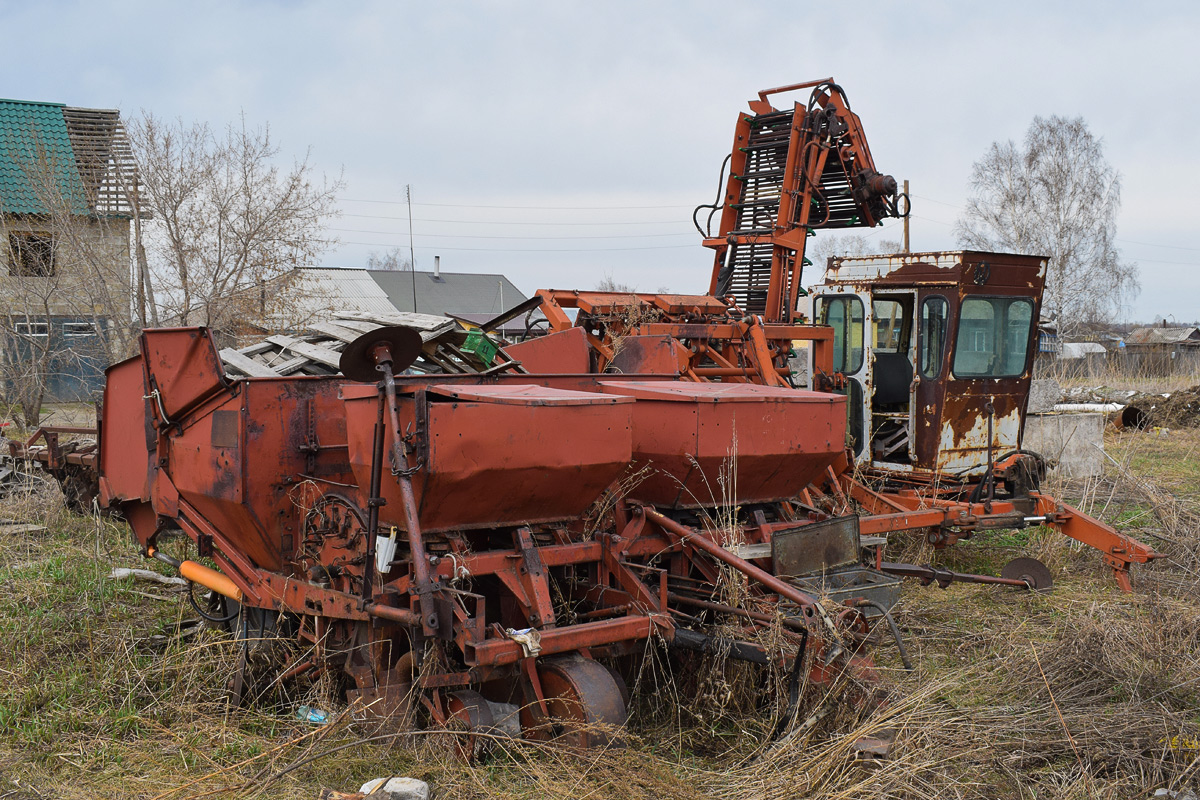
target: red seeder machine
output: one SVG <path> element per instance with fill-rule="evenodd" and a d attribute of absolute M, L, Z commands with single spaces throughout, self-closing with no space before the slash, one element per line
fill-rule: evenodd
<path fill-rule="evenodd" d="M 1101 550 L 1126 590 L 1129 565 L 1156 557 L 1152 550 L 1038 491 L 1042 462 L 1019 447 L 1045 259 L 975 253 L 913 255 L 834 262 L 814 299 L 800 288 L 806 238 L 815 230 L 871 225 L 908 211 L 893 179 L 876 172 L 859 123 L 838 85 L 825 81 L 763 92 L 739 118 L 722 197 L 710 207 L 721 223 L 704 243 L 716 251 L 710 294 L 699 296 L 540 292 L 552 333 L 504 349 L 508 360 L 482 374 L 449 374 L 417 361 L 429 344 L 408 327 L 380 327 L 345 345 L 338 376 L 228 378 L 211 333 L 203 328 L 146 330 L 139 355 L 110 368 L 102 407 L 97 464 L 99 503 L 127 519 L 146 555 L 162 559 L 224 600 L 207 610 L 214 618 L 273 619 L 303 645 L 284 675 L 340 671 L 355 696 L 377 715 L 409 722 L 417 709 L 434 723 L 489 728 L 494 703 L 516 703 L 524 736 L 596 744 L 626 721 L 627 692 L 610 659 L 645 652 L 651 641 L 779 667 L 817 687 L 851 674 L 869 688 L 874 671 L 864 643 L 897 598 L 900 576 L 1048 588 L 1050 575 L 1039 563 L 1021 558 L 996 578 L 884 561 L 882 543 L 889 532 L 916 531 L 940 547 L 984 529 L 1048 525 Z M 178 560 L 160 550 L 160 537 L 178 529 L 194 544 L 198 560 Z M 808 103 L 775 110 L 768 96 L 797 88 L 812 89 Z M 811 389 L 793 386 L 796 363 L 806 358 Z"/>

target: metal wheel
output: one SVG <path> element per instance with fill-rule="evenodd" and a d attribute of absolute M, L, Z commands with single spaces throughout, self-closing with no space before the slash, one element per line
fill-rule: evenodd
<path fill-rule="evenodd" d="M 614 729 L 624 726 L 627 720 L 627 711 L 620 687 L 609 670 L 594 660 L 577 656 L 550 660 L 538 664 L 537 670 L 549 715 L 546 719 L 530 686 L 525 704 L 519 713 L 524 738 L 545 741 L 552 740 L 583 748 L 609 745 L 615 741 Z"/>
<path fill-rule="evenodd" d="M 1032 591 L 1049 592 L 1053 586 L 1053 577 L 1049 570 L 1041 561 L 1031 558 L 1018 558 L 1011 561 L 1002 568 L 1001 576 L 1008 579 L 1024 580 Z"/>
<path fill-rule="evenodd" d="M 492 733 L 494 726 L 494 718 L 490 707 L 484 697 L 474 690 L 465 689 L 448 694 L 446 702 L 449 726 L 453 729 L 462 728 L 465 732 L 455 740 L 456 751 L 460 758 L 470 763 L 483 759 L 487 754 L 491 743 L 488 737 L 477 735 L 481 733 Z"/>

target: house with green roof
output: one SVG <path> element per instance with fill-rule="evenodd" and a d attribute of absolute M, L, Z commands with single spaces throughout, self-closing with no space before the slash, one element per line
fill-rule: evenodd
<path fill-rule="evenodd" d="M 75 108 L 56 103 L 0 100 L 0 391 L 8 404 L 35 405 L 45 402 L 93 399 L 103 385 L 103 368 L 128 348 L 131 310 L 130 235 L 138 184 L 133 153 L 117 110 Z"/>

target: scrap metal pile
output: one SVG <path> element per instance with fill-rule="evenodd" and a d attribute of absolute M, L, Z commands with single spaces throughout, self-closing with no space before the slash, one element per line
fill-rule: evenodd
<path fill-rule="evenodd" d="M 857 116 L 832 80 L 764 92 L 739 119 L 717 231 L 704 240 L 716 253 L 709 295 L 644 295 L 546 290 L 539 294 L 553 333 L 481 356 L 481 344 L 410 318 L 402 325 L 328 323 L 323 338 L 276 340 L 239 351 L 220 351 L 206 328 L 146 330 L 138 356 L 110 367 L 99 426 L 98 502 L 126 518 L 146 556 L 160 558 L 227 601 L 208 611 L 216 618 L 271 618 L 302 645 L 282 676 L 337 672 L 371 712 L 399 724 L 457 724 L 468 732 L 491 728 L 497 702 L 518 705 L 524 737 L 606 743 L 627 720 L 627 691 L 612 658 L 644 654 L 650 641 L 776 666 L 818 688 L 854 675 L 864 704 L 875 699 L 868 635 L 898 597 L 899 576 L 1048 588 L 1049 572 L 1024 558 L 996 578 L 884 561 L 886 535 L 910 530 L 943 547 L 983 529 L 1046 524 L 1102 550 L 1122 587 L 1129 589 L 1129 565 L 1156 557 L 1152 550 L 1038 491 L 1041 464 L 1019 446 L 1032 360 L 1029 339 L 1043 286 L 1045 259 L 972 253 L 919 255 L 833 265 L 806 321 L 801 280 L 806 238 L 815 230 L 864 226 L 907 212 L 894 180 L 876 171 Z M 164 553 L 164 534 L 181 530 L 205 564 Z M 794 387 L 789 360 L 807 342 L 812 388 Z M 795 88 L 812 89 L 808 103 L 775 110 L 768 96 Z M 782 646 L 764 647 L 764 630 Z"/>

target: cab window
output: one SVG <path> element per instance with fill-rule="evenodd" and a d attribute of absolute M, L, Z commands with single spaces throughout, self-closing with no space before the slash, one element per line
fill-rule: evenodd
<path fill-rule="evenodd" d="M 877 297 L 872 299 L 872 311 L 874 335 L 873 340 L 873 353 L 908 353 L 908 332 L 911 315 L 911 300 L 906 303 L 904 298 L 895 299 Z"/>
<path fill-rule="evenodd" d="M 922 304 L 919 334 L 919 368 L 922 375 L 928 378 L 936 378 L 941 372 L 947 327 L 948 305 L 946 298 L 935 296 L 926 298 Z"/>
<path fill-rule="evenodd" d="M 971 297 L 964 300 L 960 314 L 953 366 L 955 377 L 979 377 L 994 378 L 1019 376 L 1024 372 L 1032 326 L 1033 302 L 1028 298 Z"/>
<path fill-rule="evenodd" d="M 864 306 L 860 299 L 853 295 L 838 296 L 817 298 L 817 317 L 820 324 L 834 328 L 833 355 L 833 370 L 847 375 L 857 373 L 863 366 L 864 322 Z"/>

